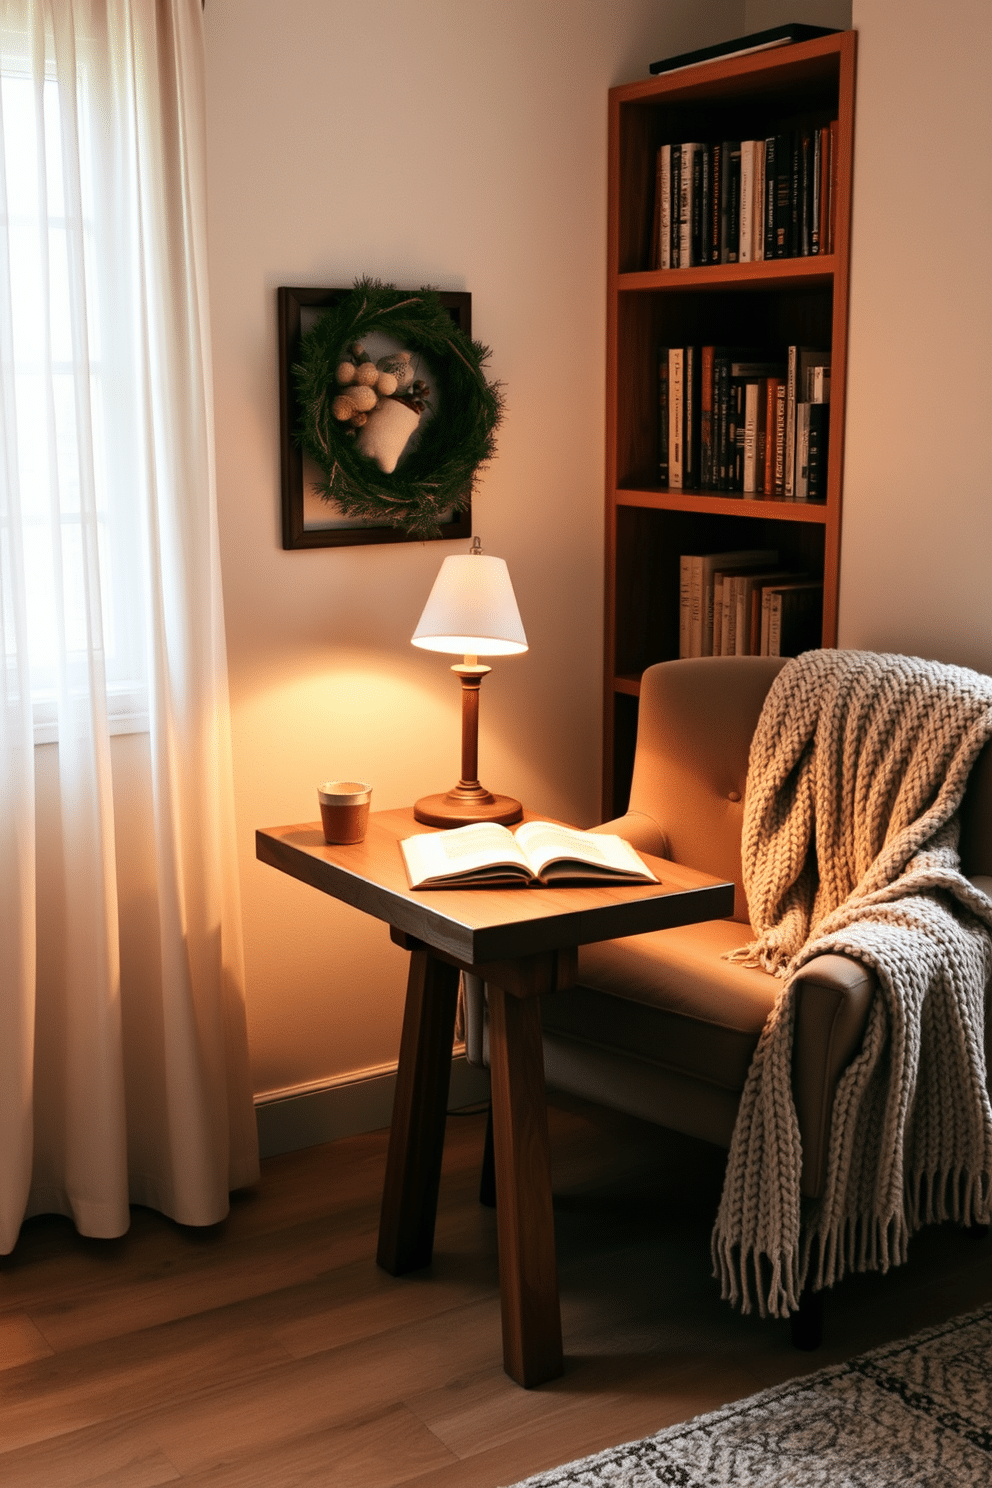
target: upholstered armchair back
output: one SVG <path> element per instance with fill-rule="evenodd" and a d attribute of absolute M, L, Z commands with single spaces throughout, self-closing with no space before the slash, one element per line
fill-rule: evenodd
<path fill-rule="evenodd" d="M 785 661 L 766 657 L 732 657 L 683 660 L 648 669 L 642 677 L 637 748 L 628 815 L 643 814 L 655 822 L 663 842 L 649 849 L 673 861 L 736 882 L 734 919 L 748 923 L 747 905 L 741 885 L 741 834 L 750 745 L 768 688 Z"/>
<path fill-rule="evenodd" d="M 647 669 L 642 677 L 637 748 L 628 813 L 622 831 L 631 823 L 634 843 L 667 859 L 735 881 L 735 920 L 748 923 L 748 910 L 741 883 L 741 833 L 750 744 L 768 689 L 785 661 L 776 657 L 732 657 L 682 660 Z M 967 876 L 992 876 L 992 743 L 977 760 L 962 807 L 961 867 Z"/>

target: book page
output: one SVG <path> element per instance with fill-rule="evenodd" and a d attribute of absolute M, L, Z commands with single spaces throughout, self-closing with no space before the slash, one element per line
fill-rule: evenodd
<path fill-rule="evenodd" d="M 419 834 L 404 840 L 400 843 L 413 887 L 429 880 L 456 875 L 498 865 L 512 865 L 529 877 L 529 867 L 525 856 L 507 828 L 493 823 L 480 823 L 445 831 Z"/>
<path fill-rule="evenodd" d="M 636 874 L 650 881 L 657 881 L 638 855 L 626 840 L 614 835 L 590 833 L 571 829 L 547 821 L 532 821 L 516 829 L 516 838 L 524 850 L 535 874 L 540 874 L 548 864 L 564 860 L 581 862 L 601 869 Z"/>

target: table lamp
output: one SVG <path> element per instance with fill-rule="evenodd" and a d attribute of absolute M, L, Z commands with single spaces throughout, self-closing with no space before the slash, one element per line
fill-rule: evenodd
<path fill-rule="evenodd" d="M 509 824 L 522 819 L 522 803 L 512 798 L 491 793 L 478 780 L 478 710 L 481 681 L 492 669 L 478 662 L 480 656 L 518 654 L 529 649 L 505 561 L 483 554 L 478 537 L 468 554 L 445 557 L 411 641 L 422 649 L 463 656 L 463 662 L 450 668 L 462 681 L 462 738 L 461 779 L 448 793 L 422 797 L 414 806 L 415 819 L 427 825 L 450 828 L 484 821 Z"/>

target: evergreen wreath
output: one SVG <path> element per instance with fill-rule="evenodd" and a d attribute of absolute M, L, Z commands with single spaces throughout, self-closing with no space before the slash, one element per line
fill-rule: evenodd
<path fill-rule="evenodd" d="M 298 436 L 301 447 L 320 468 L 325 479 L 315 487 L 323 500 L 336 503 L 346 517 L 373 519 L 379 524 L 405 529 L 412 537 L 439 538 L 444 513 L 463 510 L 470 499 L 477 468 L 495 453 L 495 433 L 504 412 L 501 384 L 488 382 L 483 369 L 492 351 L 459 330 L 433 288 L 404 292 L 373 278 L 360 278 L 342 302 L 326 311 L 301 339 L 299 360 L 292 368 L 301 415 Z M 332 410 L 338 395 L 349 390 L 339 385 L 339 371 L 357 343 L 375 331 L 385 333 L 427 362 L 438 394 L 439 413 L 424 424 L 416 444 L 393 471 L 386 473 L 359 446 L 358 429 Z M 397 398 L 419 412 L 429 396 L 424 384 L 416 384 L 417 399 Z"/>

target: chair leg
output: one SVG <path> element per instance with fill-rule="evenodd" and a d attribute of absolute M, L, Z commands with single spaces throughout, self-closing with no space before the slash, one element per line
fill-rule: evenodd
<path fill-rule="evenodd" d="M 794 1348 L 803 1351 L 812 1351 L 818 1348 L 822 1342 L 823 1326 L 823 1291 L 812 1291 L 807 1283 L 800 1295 L 798 1309 L 790 1315 L 791 1342 Z"/>
<path fill-rule="evenodd" d="M 488 1113 L 479 1191 L 479 1204 L 491 1208 L 496 1208 L 496 1189 L 492 1106 L 490 1102 Z"/>

